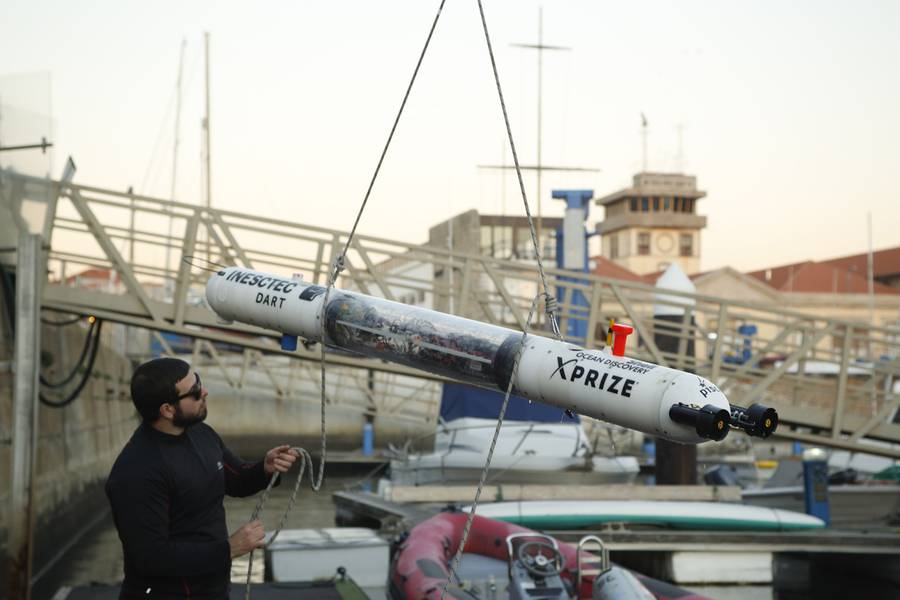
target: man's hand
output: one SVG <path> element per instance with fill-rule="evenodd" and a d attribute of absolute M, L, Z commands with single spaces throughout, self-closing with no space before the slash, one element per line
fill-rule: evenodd
<path fill-rule="evenodd" d="M 262 548 L 264 545 L 264 528 L 261 520 L 254 520 L 239 528 L 229 539 L 231 559 L 244 555 L 257 548 Z"/>
<path fill-rule="evenodd" d="M 297 456 L 295 452 L 291 450 L 289 445 L 282 445 L 271 450 L 266 454 L 264 464 L 264 470 L 267 475 L 271 475 L 277 471 L 281 473 L 287 472 L 296 460 Z"/>

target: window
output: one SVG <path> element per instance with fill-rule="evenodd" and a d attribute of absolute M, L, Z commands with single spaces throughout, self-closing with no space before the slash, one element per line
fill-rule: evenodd
<path fill-rule="evenodd" d="M 670 205 L 671 201 L 670 197 L 664 197 L 664 206 L 663 210 L 665 211 L 669 211 L 670 209 Z"/>
<path fill-rule="evenodd" d="M 660 208 L 660 198 L 658 197 L 653 197 L 653 211 L 655 212 L 659 212 Z"/>
<path fill-rule="evenodd" d="M 689 213 L 693 211 L 693 199 L 689 198 L 685 198 L 684 201 L 683 207 L 683 211 Z"/>
<path fill-rule="evenodd" d="M 687 257 L 694 255 L 693 250 L 693 238 L 692 234 L 680 234 L 680 255 Z"/>
<path fill-rule="evenodd" d="M 619 257 L 618 235 L 615 233 L 611 235 L 609 242 L 610 256 L 611 259 L 615 259 Z"/>
<path fill-rule="evenodd" d="M 649 212 L 649 198 L 647 197 L 641 197 L 641 211 L 644 212 Z"/>
<path fill-rule="evenodd" d="M 673 200 L 673 211 L 678 213 L 681 209 L 681 198 L 679 197 L 674 197 Z"/>
<path fill-rule="evenodd" d="M 490 256 L 494 256 L 493 232 L 493 228 L 489 226 L 481 226 L 481 245 L 480 249 L 482 254 L 486 254 Z"/>
<path fill-rule="evenodd" d="M 636 198 L 632 198 L 630 199 L 630 203 L 631 211 L 633 212 L 637 212 L 638 210 L 638 199 Z"/>
<path fill-rule="evenodd" d="M 508 226 L 496 226 L 493 231 L 493 256 L 500 258 L 509 258 L 512 253 L 512 227 Z"/>
<path fill-rule="evenodd" d="M 639 232 L 638 235 L 638 255 L 650 255 L 650 232 Z"/>

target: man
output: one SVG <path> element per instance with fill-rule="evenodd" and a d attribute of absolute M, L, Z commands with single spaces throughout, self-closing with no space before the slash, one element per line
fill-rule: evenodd
<path fill-rule="evenodd" d="M 207 415 L 207 391 L 188 363 L 175 358 L 159 358 L 142 364 L 135 370 L 131 382 L 132 399 L 143 420 L 116 460 L 105 486 L 124 553 L 124 578 L 120 599 L 169 599 L 174 598 L 221 599 L 228 598 L 231 560 L 263 546 L 264 528 L 259 520 L 246 524 L 229 537 L 226 525 L 223 498 L 225 494 L 241 497 L 249 496 L 265 488 L 273 473 L 288 471 L 297 458 L 287 444 L 270 450 L 261 462 L 245 463 L 227 449 L 216 432 L 203 422 Z"/>

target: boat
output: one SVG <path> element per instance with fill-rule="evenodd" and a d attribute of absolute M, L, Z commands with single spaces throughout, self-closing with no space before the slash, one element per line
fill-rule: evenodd
<path fill-rule="evenodd" d="M 743 531 L 793 531 L 825 528 L 825 523 L 821 519 L 798 512 L 732 503 L 687 501 L 507 501 L 481 505 L 478 509 L 479 515 L 537 529 L 557 530 L 594 528 L 609 523 L 622 523 L 633 526 L 647 526 L 673 529 Z"/>
<path fill-rule="evenodd" d="M 870 483 L 866 484 L 828 485 L 829 511 L 829 526 L 837 528 L 854 528 L 873 529 L 895 527 L 900 523 L 900 485 Z M 805 504 L 803 486 L 784 486 L 741 491 L 743 503 L 755 506 L 797 511 L 804 510 Z"/>
<path fill-rule="evenodd" d="M 526 598 L 557 599 L 584 598 L 595 600 L 650 600 L 656 598 L 678 598 L 682 600 L 700 600 L 705 598 L 678 587 L 646 577 L 610 563 L 599 539 L 589 535 L 577 545 L 557 542 L 554 538 L 514 524 L 476 515 L 473 520 L 460 563 L 450 578 L 450 566 L 459 545 L 468 516 L 465 512 L 443 512 L 419 523 L 400 544 L 392 562 L 389 578 L 389 595 L 394 600 L 418 600 L 444 597 L 459 600 L 494 600 L 500 598 L 519 600 Z M 588 544 L 598 542 L 600 556 L 587 552 Z"/>
<path fill-rule="evenodd" d="M 603 483 L 631 483 L 639 472 L 639 461 L 633 456 L 601 456 L 588 438 L 577 415 L 571 416 L 556 408 L 530 402 L 520 397 L 511 397 L 492 459 L 490 483 L 590 484 Z M 495 429 L 503 394 L 458 384 L 444 383 L 440 419 L 435 434 L 434 451 L 420 454 L 399 453 L 392 458 L 390 465 L 390 482 L 396 485 L 425 485 L 439 483 L 473 483 L 479 481 Z"/>
<path fill-rule="evenodd" d="M 319 528 L 315 529 L 292 529 L 282 530 L 276 539 L 267 545 L 265 552 L 266 578 L 273 583 L 293 583 L 332 580 L 337 572 L 342 578 L 350 581 L 369 597 L 384 597 L 385 586 L 390 554 L 388 541 L 377 534 L 374 530 L 363 528 Z"/>
<path fill-rule="evenodd" d="M 888 480 L 858 479 L 853 474 L 845 471 L 831 474 L 828 489 L 829 511 L 829 526 L 836 528 L 859 528 L 874 529 L 894 527 L 900 524 L 900 486 Z M 798 460 L 781 460 L 775 473 L 764 488 L 742 490 L 742 501 L 747 505 L 793 511 L 805 511 L 804 489 L 802 483 L 802 462 Z"/>

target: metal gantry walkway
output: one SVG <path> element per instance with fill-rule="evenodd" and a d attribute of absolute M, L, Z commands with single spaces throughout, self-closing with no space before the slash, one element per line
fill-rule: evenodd
<path fill-rule="evenodd" d="M 204 304 L 203 293 L 209 273 L 183 259 L 191 257 L 289 275 L 300 272 L 307 281 L 325 284 L 330 264 L 348 236 L 346 232 L 81 185 L 51 182 L 59 194 L 51 246 L 47 255 L 48 279 L 43 292 L 43 308 L 97 317 L 150 331 L 164 352 L 175 352 L 164 332 L 192 338 L 194 356 L 218 364 L 230 385 L 240 387 L 248 371 L 261 376 L 281 397 L 294 398 L 301 380 L 318 377 L 310 361 L 318 361 L 318 349 L 302 347 L 291 353 L 281 351 L 276 333 L 238 324 L 222 325 Z M 587 320 L 586 336 L 568 340 L 592 349 L 604 343 L 608 318 L 635 324 L 637 340 L 630 341 L 629 355 L 676 368 L 693 370 L 717 383 L 739 406 L 761 401 L 776 407 L 782 419 L 779 436 L 809 443 L 900 458 L 900 424 L 893 423 L 900 401 L 900 331 L 759 304 L 658 290 L 648 285 L 548 269 L 551 284 L 559 293 L 563 332 L 570 318 Z M 521 329 L 538 285 L 535 266 L 357 234 L 353 240 L 338 287 L 425 306 L 487 322 Z M 440 393 L 436 377 L 401 366 L 330 352 L 327 360 L 340 374 L 328 396 L 339 400 L 349 389 L 363 411 L 434 422 Z M 4 172 L 1 198 L 12 208 L 22 200 L 16 192 L 29 177 Z M 681 307 L 690 304 L 679 323 L 654 319 L 653 306 L 663 304 Z M 111 273 L 106 284 L 85 286 L 80 275 L 90 268 Z M 663 351 L 654 342 L 654 331 L 677 338 L 676 351 Z M 748 339 L 738 334 L 739 325 L 756 324 L 759 333 Z M 569 301 L 576 289 L 589 300 L 587 309 Z M 535 326 L 539 333 L 548 330 L 542 313 Z"/>

